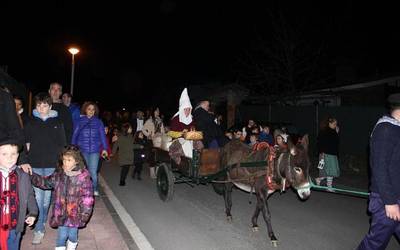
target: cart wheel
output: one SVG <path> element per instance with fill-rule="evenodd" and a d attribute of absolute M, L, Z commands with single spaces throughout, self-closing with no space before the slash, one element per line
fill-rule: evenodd
<path fill-rule="evenodd" d="M 157 174 L 157 189 L 160 199 L 165 202 L 172 200 L 173 196 L 174 188 L 174 176 L 172 171 L 168 165 L 164 163 L 158 167 Z"/>

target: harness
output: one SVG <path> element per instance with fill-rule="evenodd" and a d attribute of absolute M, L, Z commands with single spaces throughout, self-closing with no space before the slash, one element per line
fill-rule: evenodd
<path fill-rule="evenodd" d="M 274 147 L 270 146 L 269 148 L 270 152 L 268 159 L 267 173 L 266 176 L 265 181 L 267 186 L 269 190 L 275 190 L 280 189 L 281 192 L 283 192 L 290 186 L 290 182 L 286 182 L 286 177 L 287 176 L 283 177 L 279 167 L 281 165 L 283 158 L 284 154 L 283 153 L 279 154 L 279 157 L 277 157 L 276 151 Z M 291 159 L 292 155 L 290 154 L 289 153 L 288 163 L 289 169 L 291 165 Z M 276 179 L 280 179 L 282 183 L 277 183 Z M 274 173 L 276 174 L 275 179 L 274 177 Z M 275 166 L 277 166 L 276 170 Z"/>

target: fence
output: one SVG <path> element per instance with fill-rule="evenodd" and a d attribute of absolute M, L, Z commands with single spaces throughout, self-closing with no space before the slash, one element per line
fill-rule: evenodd
<path fill-rule="evenodd" d="M 308 133 L 310 137 L 310 146 L 312 151 L 315 152 L 316 140 L 320 121 L 325 117 L 329 115 L 333 116 L 338 120 L 338 124 L 340 128 L 340 153 L 342 156 L 347 155 L 357 155 L 365 157 L 367 156 L 370 133 L 378 119 L 386 112 L 384 107 L 371 106 L 367 107 L 355 106 L 325 107 L 315 106 L 259 106 L 241 105 L 238 109 L 237 114 L 242 122 L 251 119 L 262 122 L 273 122 L 271 123 L 283 122 L 292 124 L 298 129 L 300 133 Z"/>

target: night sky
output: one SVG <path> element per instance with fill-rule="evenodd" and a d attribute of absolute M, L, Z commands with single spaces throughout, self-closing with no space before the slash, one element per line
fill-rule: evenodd
<path fill-rule="evenodd" d="M 338 68 L 351 69 L 351 80 L 359 81 L 400 74 L 399 59 L 399 21 L 395 6 L 373 4 L 362 1 L 290 1 L 176 1 L 172 0 L 154 1 L 148 0 L 121 4 L 116 1 L 84 3 L 80 1 L 55 1 L 44 4 L 35 1 L 29 4 L 3 3 L 1 18 L 0 65 L 7 65 L 9 74 L 25 84 L 35 92 L 47 90 L 50 82 L 61 81 L 65 90 L 69 91 L 71 56 L 66 49 L 71 45 L 76 45 L 82 50 L 76 57 L 75 99 L 80 102 L 87 100 L 97 100 L 106 107 L 117 108 L 124 106 L 135 108 L 149 106 L 153 104 L 177 106 L 178 96 L 183 87 L 192 84 L 203 84 L 212 82 L 231 83 L 240 80 L 241 62 L 244 55 L 258 45 L 260 36 L 267 41 L 271 35 L 271 19 L 269 13 L 282 13 L 289 26 L 312 48 L 323 45 L 322 65 L 334 76 Z M 337 83 L 335 76 L 328 84 Z"/>

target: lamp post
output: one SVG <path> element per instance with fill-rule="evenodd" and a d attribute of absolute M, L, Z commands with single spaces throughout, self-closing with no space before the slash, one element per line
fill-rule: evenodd
<path fill-rule="evenodd" d="M 75 62 L 74 58 L 75 54 L 79 53 L 79 49 L 75 48 L 71 47 L 73 48 L 69 48 L 68 50 L 72 55 L 71 72 L 71 81 L 70 90 L 70 94 L 73 95 L 74 79 L 74 74 Z"/>

